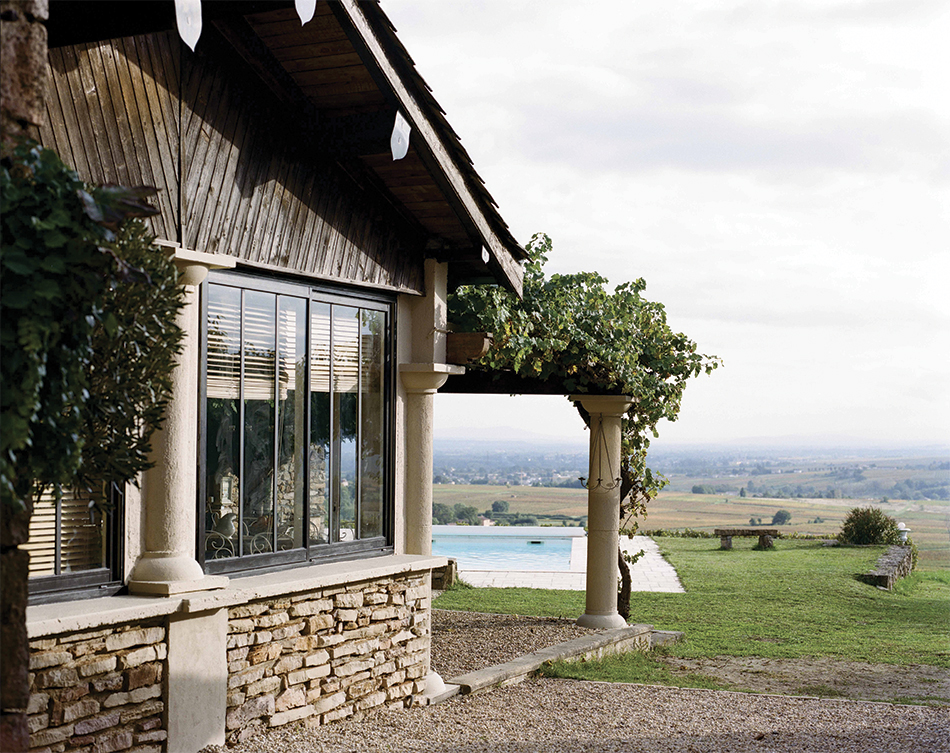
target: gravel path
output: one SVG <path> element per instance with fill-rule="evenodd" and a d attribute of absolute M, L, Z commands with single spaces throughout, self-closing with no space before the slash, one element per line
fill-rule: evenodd
<path fill-rule="evenodd" d="M 298 725 L 279 728 L 234 748 L 235 753 L 524 753 L 699 752 L 850 753 L 857 751 L 879 753 L 943 753 L 950 750 L 950 710 L 837 700 L 826 700 L 548 679 L 538 679 L 472 696 L 458 697 L 432 707 L 380 711 L 360 721 L 348 721 L 311 729 Z"/>
<path fill-rule="evenodd" d="M 500 664 L 533 652 L 541 648 L 555 645 L 599 631 L 577 626 L 573 620 L 441 610 L 432 610 L 432 668 L 446 680 L 476 670 Z"/>
<path fill-rule="evenodd" d="M 850 753 L 855 751 L 879 753 L 950 753 L 950 709 L 844 701 L 550 679 L 532 679 L 518 685 L 471 696 L 457 697 L 437 706 L 379 711 L 364 718 L 315 728 L 292 724 L 255 737 L 229 750 L 233 753 L 523 753 L 701 752 Z M 433 611 L 433 666 L 446 678 L 509 660 L 531 651 L 591 632 L 573 625 L 573 621 Z"/>

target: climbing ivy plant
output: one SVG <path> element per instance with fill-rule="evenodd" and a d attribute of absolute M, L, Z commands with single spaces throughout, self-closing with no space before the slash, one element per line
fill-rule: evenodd
<path fill-rule="evenodd" d="M 622 420 L 621 496 L 624 533 L 632 535 L 637 529 L 637 517 L 646 514 L 646 503 L 662 489 L 667 479 L 651 471 L 646 462 L 651 437 L 658 437 L 657 426 L 662 419 L 675 421 L 688 379 L 710 373 L 721 365 L 719 357 L 700 354 L 694 341 L 669 327 L 664 306 L 642 296 L 647 284 L 641 279 L 621 284 L 609 291 L 607 279 L 594 272 L 545 276 L 544 267 L 553 246 L 549 236 L 537 233 L 526 247 L 530 257 L 525 265 L 523 299 L 499 287 L 462 286 L 449 298 L 449 317 L 458 330 L 493 332 L 493 345 L 487 354 L 469 367 L 499 375 L 505 372 L 555 385 L 567 395 L 588 393 L 630 395 L 635 401 Z M 574 404 L 589 427 L 590 419 L 579 402 Z M 629 589 L 625 611 L 621 593 L 620 613 L 629 616 Z M 627 569 L 621 557 L 622 571 Z"/>
<path fill-rule="evenodd" d="M 129 480 L 148 465 L 149 435 L 159 422 L 171 388 L 169 377 L 182 334 L 174 322 L 182 301 L 174 265 L 154 247 L 141 222 L 131 220 L 158 212 L 143 201 L 155 189 L 88 186 L 51 151 L 23 141 L 0 164 L 0 270 L 3 292 L 0 302 L 0 492 L 3 504 L 22 508 L 33 493 L 46 486 L 70 486 L 90 493 L 101 501 L 105 482 Z"/>

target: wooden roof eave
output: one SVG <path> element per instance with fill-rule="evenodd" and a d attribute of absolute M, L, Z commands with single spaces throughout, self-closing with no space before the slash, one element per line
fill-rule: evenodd
<path fill-rule="evenodd" d="M 342 0 L 336 7 L 342 10 L 368 53 L 372 56 L 380 73 L 413 129 L 414 144 L 417 149 L 421 146 L 431 156 L 461 207 L 476 230 L 489 255 L 488 266 L 500 284 L 521 296 L 523 283 L 523 268 L 493 226 L 493 222 L 470 187 L 451 152 L 433 124 L 434 117 L 430 117 L 401 77 L 373 23 L 356 0 Z"/>

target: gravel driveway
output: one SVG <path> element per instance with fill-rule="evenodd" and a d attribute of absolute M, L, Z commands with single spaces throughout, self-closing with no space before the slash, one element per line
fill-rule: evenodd
<path fill-rule="evenodd" d="M 312 728 L 301 725 L 282 727 L 250 739 L 231 749 L 232 753 L 436 753 L 503 753 L 720 752 L 848 753 L 854 751 L 877 753 L 950 753 L 950 709 L 699 690 L 533 678 L 521 684 L 471 696 L 457 697 L 437 706 L 379 711 L 364 718 Z M 433 663 L 445 678 L 515 658 L 536 649 L 588 633 L 566 621 L 434 611 L 433 624 Z"/>

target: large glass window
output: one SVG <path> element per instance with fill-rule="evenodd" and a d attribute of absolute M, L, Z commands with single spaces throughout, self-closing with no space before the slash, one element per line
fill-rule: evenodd
<path fill-rule="evenodd" d="M 262 567 L 323 557 L 379 553 L 390 549 L 391 487 L 388 477 L 391 425 L 389 392 L 392 382 L 390 373 L 391 301 L 344 296 L 304 285 L 259 280 L 232 273 L 218 273 L 205 285 L 204 454 L 201 495 L 204 501 L 201 555 L 209 571 Z"/>

